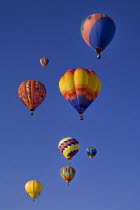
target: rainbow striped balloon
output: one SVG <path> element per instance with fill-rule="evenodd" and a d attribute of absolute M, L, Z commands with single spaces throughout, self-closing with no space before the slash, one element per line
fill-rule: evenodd
<path fill-rule="evenodd" d="M 101 82 L 99 78 L 96 73 L 92 70 L 82 68 L 78 68 L 74 70 L 71 70 L 73 69 L 67 71 L 61 78 L 59 82 L 59 87 L 60 91 L 64 97 L 77 111 L 80 115 L 80 119 L 84 119 L 83 118 L 82 114 L 97 97 L 100 92 L 101 88 Z"/>
<path fill-rule="evenodd" d="M 74 168 L 69 166 L 67 166 L 60 169 L 61 178 L 62 177 L 68 184 L 75 176 L 75 172 L 76 172 Z"/>
<path fill-rule="evenodd" d="M 79 150 L 80 146 L 78 141 L 75 139 L 71 137 L 68 137 L 63 139 L 59 142 L 58 147 L 60 151 L 69 162 L 73 157 L 75 155 L 76 155 Z"/>

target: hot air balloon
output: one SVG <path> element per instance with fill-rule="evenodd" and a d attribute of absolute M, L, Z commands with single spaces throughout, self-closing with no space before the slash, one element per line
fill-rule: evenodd
<path fill-rule="evenodd" d="M 111 19 L 108 15 L 102 14 L 94 14 L 85 18 L 81 26 L 81 34 L 85 42 L 92 48 L 97 52 L 97 58 L 101 58 L 100 54 L 109 44 L 112 40 L 115 34 L 116 28 L 115 24 L 112 18 Z"/>
<path fill-rule="evenodd" d="M 19 87 L 18 90 L 19 97 L 22 101 L 28 108 L 31 112 L 31 115 L 33 115 L 33 111 L 43 102 L 46 96 L 46 89 L 45 87 L 41 82 L 33 80 L 28 80 L 23 82 L 22 82 Z"/>
<path fill-rule="evenodd" d="M 87 148 L 86 151 L 89 158 L 92 158 L 96 155 L 97 151 L 94 147 L 89 147 L 91 148 Z"/>
<path fill-rule="evenodd" d="M 49 61 L 49 59 L 45 57 L 44 57 L 40 59 L 40 64 L 44 67 L 46 67 L 48 65 Z"/>
<path fill-rule="evenodd" d="M 28 195 L 32 198 L 33 198 L 33 202 L 35 198 L 39 195 L 40 195 L 40 194 L 42 191 L 43 187 L 41 183 L 41 182 L 34 180 L 30 180 L 32 181 L 28 181 L 25 185 L 25 190 Z"/>
<path fill-rule="evenodd" d="M 70 164 L 70 160 L 74 157 L 72 156 L 76 155 L 79 150 L 80 146 L 78 141 L 75 139 L 71 137 L 68 137 L 63 139 L 59 142 L 58 147 L 60 151 L 68 161 Z"/>
<path fill-rule="evenodd" d="M 68 184 L 75 176 L 75 172 L 76 172 L 74 168 L 69 166 L 67 166 L 60 169 L 61 178 L 62 177 Z"/>
<path fill-rule="evenodd" d="M 96 98 L 100 92 L 101 88 L 101 82 L 99 78 L 95 72 L 91 70 L 82 68 L 78 68 L 74 70 L 71 70 L 73 69 L 67 71 L 61 78 L 59 82 L 59 87 L 60 91 L 66 100 L 76 109 L 80 116 L 80 120 L 83 120 L 83 115 L 82 115 L 84 112 L 88 107 Z"/>

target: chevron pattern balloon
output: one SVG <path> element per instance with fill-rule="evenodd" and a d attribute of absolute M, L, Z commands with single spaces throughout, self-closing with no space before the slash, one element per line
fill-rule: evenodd
<path fill-rule="evenodd" d="M 79 150 L 80 146 L 78 141 L 75 139 L 71 137 L 68 137 L 63 139 L 59 142 L 58 147 L 60 151 L 69 162 L 73 157 L 75 155 L 76 155 Z"/>

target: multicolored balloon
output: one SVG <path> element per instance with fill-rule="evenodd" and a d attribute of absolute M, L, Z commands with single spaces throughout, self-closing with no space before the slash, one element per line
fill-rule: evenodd
<path fill-rule="evenodd" d="M 67 166 L 60 169 L 61 178 L 62 177 L 68 184 L 75 176 L 75 174 L 76 172 L 74 168 L 69 166 Z"/>
<path fill-rule="evenodd" d="M 40 64 L 44 67 L 46 67 L 48 65 L 49 61 L 49 59 L 45 57 L 44 57 L 40 59 Z"/>
<path fill-rule="evenodd" d="M 85 18 L 81 26 L 81 34 L 85 42 L 98 53 L 97 58 L 101 58 L 100 54 L 109 44 L 112 40 L 115 34 L 116 28 L 115 24 L 112 18 L 111 19 L 108 15 L 102 14 L 94 14 Z"/>
<path fill-rule="evenodd" d="M 89 158 L 93 158 L 97 153 L 97 150 L 93 147 L 89 147 L 91 148 L 87 148 L 86 151 Z"/>
<path fill-rule="evenodd" d="M 59 142 L 58 147 L 60 151 L 68 161 L 70 164 L 70 160 L 74 157 L 72 156 L 76 155 L 79 150 L 80 146 L 78 141 L 75 139 L 71 137 L 68 137 L 63 139 Z"/>
<path fill-rule="evenodd" d="M 23 82 L 22 82 L 19 87 L 18 90 L 19 97 L 22 101 L 28 108 L 31 112 L 31 115 L 33 115 L 33 111 L 43 102 L 46 96 L 46 89 L 45 87 L 41 82 L 33 80 L 28 80 Z"/>
<path fill-rule="evenodd" d="M 25 185 L 25 190 L 28 195 L 32 198 L 33 198 L 33 202 L 35 198 L 39 195 L 40 195 L 40 194 L 42 191 L 43 187 L 41 183 L 42 182 L 40 182 L 36 180 L 30 180 L 32 181 L 28 181 Z"/>
<path fill-rule="evenodd" d="M 66 100 L 76 109 L 80 116 L 80 120 L 83 120 L 83 115 L 82 115 L 84 112 L 89 106 L 97 97 L 100 92 L 101 88 L 101 82 L 99 78 L 96 73 L 92 70 L 82 68 L 78 68 L 74 70 L 71 70 L 73 69 L 67 71 L 61 78 L 59 82 L 59 87 L 60 91 Z"/>

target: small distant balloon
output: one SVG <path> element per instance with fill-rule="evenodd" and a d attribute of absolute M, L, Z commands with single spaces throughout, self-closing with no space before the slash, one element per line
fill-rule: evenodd
<path fill-rule="evenodd" d="M 94 147 L 89 147 L 91 148 L 87 148 L 86 151 L 89 158 L 92 158 L 96 155 L 97 151 Z"/>
<path fill-rule="evenodd" d="M 111 19 L 108 15 L 102 14 L 94 14 L 85 18 L 82 23 L 81 28 L 81 34 L 85 42 L 92 48 L 97 52 L 97 58 L 100 59 L 101 57 L 100 53 L 109 45 L 113 38 L 115 34 L 116 28 L 115 24 L 112 18 Z"/>
<path fill-rule="evenodd" d="M 32 181 L 28 181 L 25 185 L 25 190 L 28 195 L 32 198 L 33 198 L 33 202 L 35 198 L 39 195 L 40 195 L 40 194 L 42 191 L 43 187 L 41 183 L 42 182 L 40 182 L 36 180 L 30 180 Z"/>
<path fill-rule="evenodd" d="M 60 174 L 61 176 L 64 180 L 65 181 L 68 183 L 75 177 L 75 172 L 76 172 L 74 168 L 69 166 L 67 166 L 60 169 Z"/>
<path fill-rule="evenodd" d="M 48 65 L 49 61 L 49 59 L 45 57 L 44 57 L 40 59 L 40 64 L 44 67 L 46 67 Z"/>

